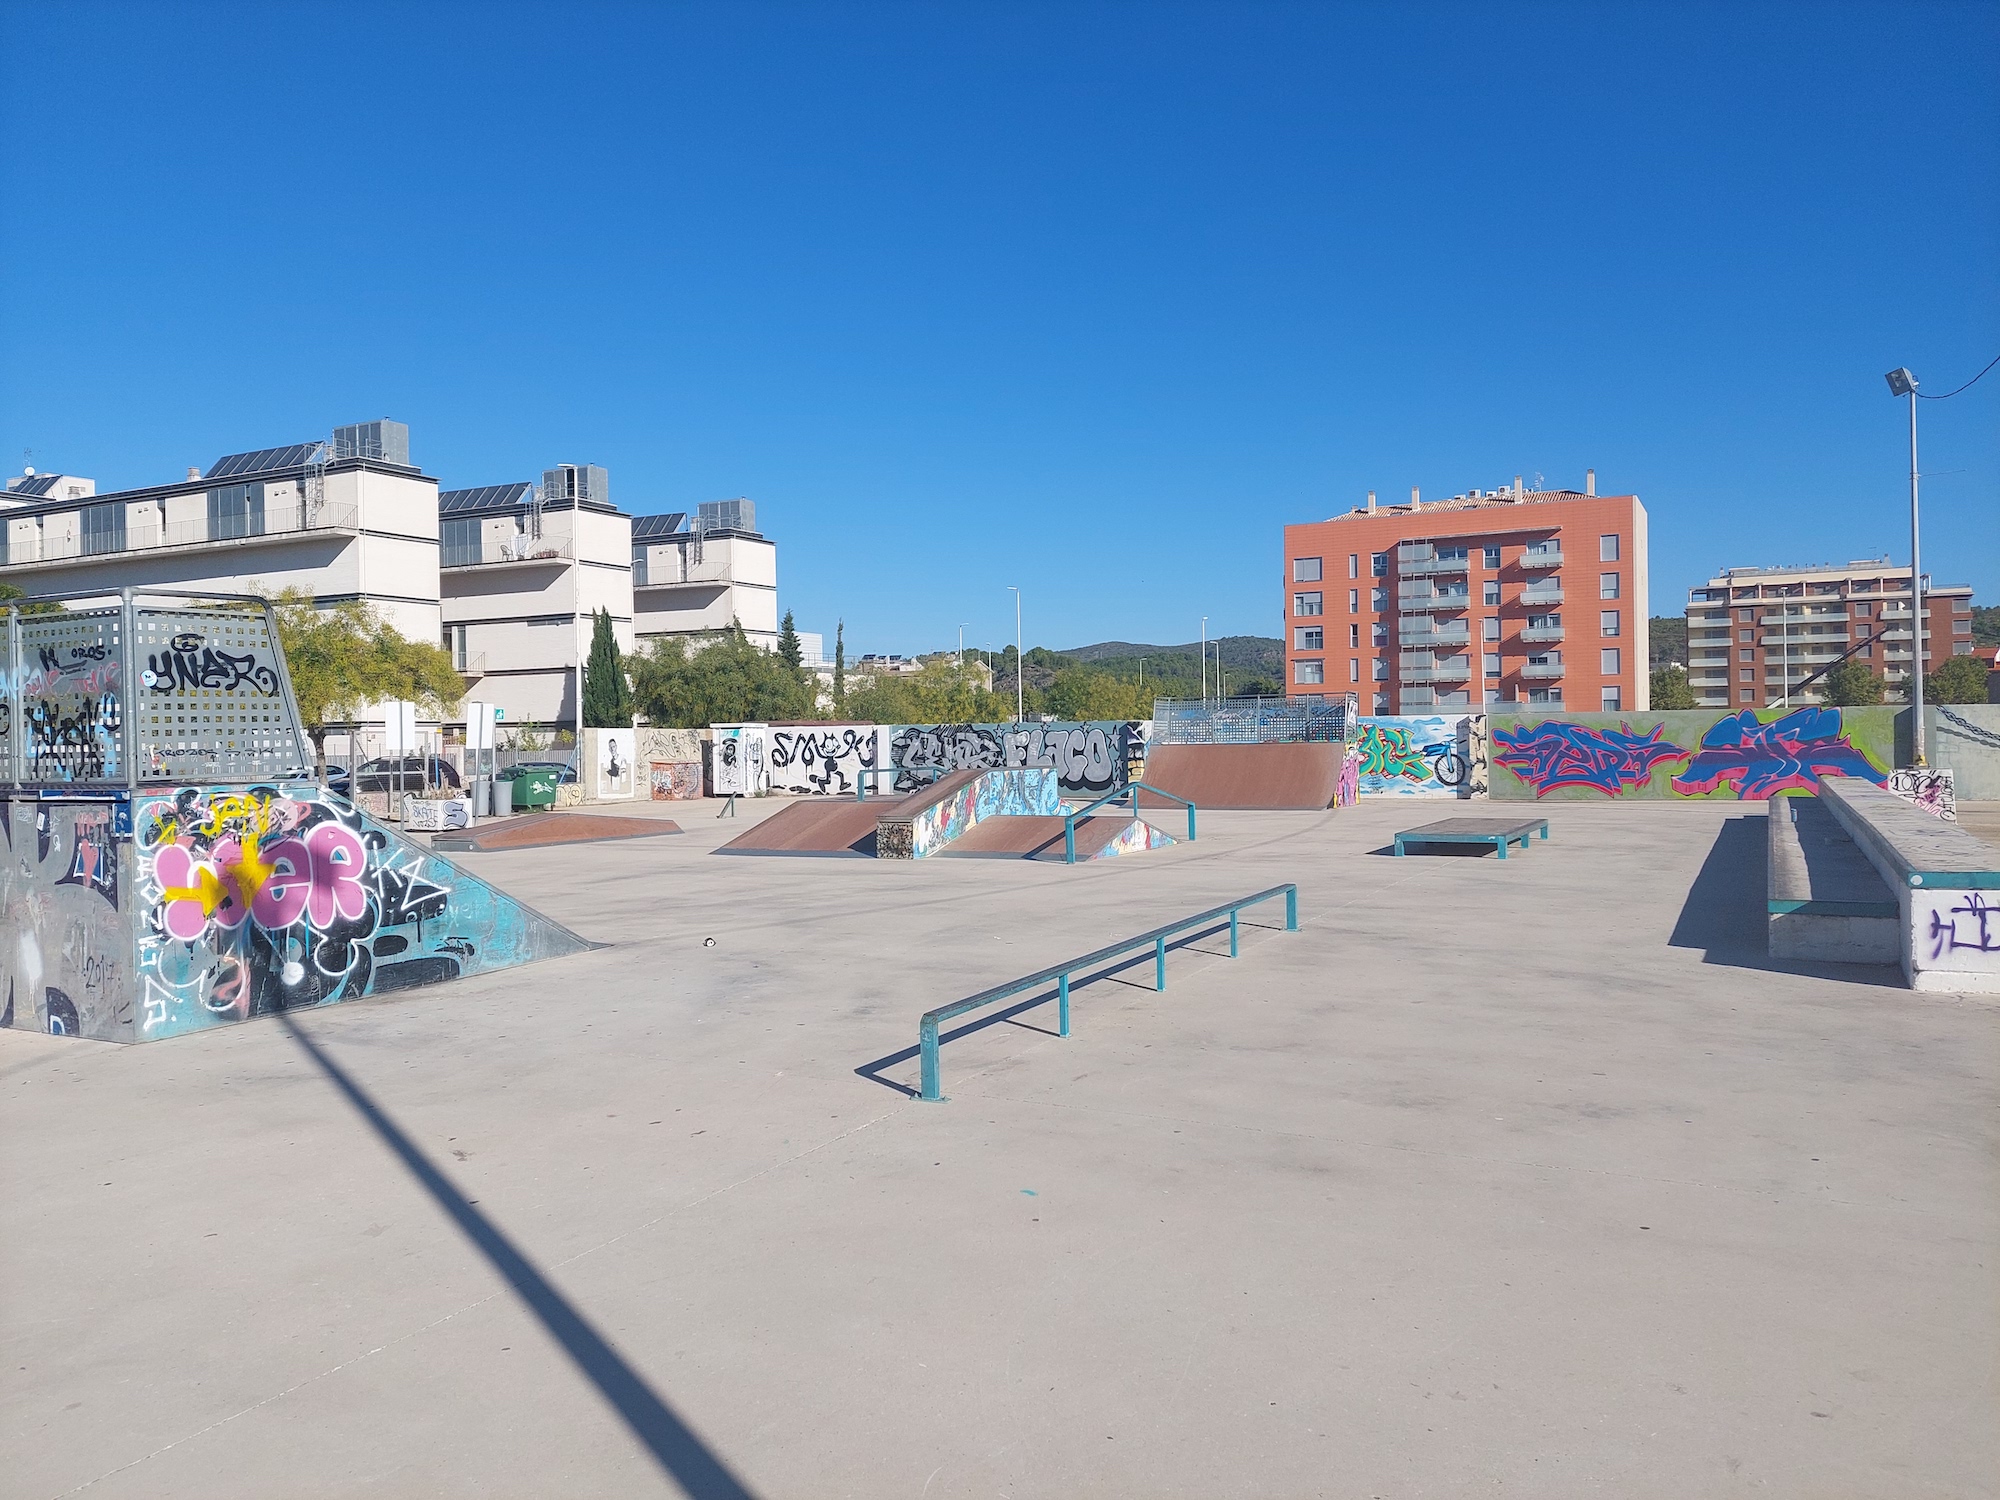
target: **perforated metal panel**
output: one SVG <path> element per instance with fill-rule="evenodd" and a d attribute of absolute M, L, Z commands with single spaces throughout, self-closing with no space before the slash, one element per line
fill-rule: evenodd
<path fill-rule="evenodd" d="M 21 733 L 19 778 L 29 782 L 89 785 L 124 784 L 121 731 L 122 656 L 117 609 L 26 615 L 19 618 L 17 710 Z"/>
<path fill-rule="evenodd" d="M 1236 697 L 1204 704 L 1196 700 L 1155 700 L 1153 745 L 1238 744 L 1284 742 L 1347 742 L 1358 733 L 1357 698 L 1351 693 L 1329 699 Z"/>
<path fill-rule="evenodd" d="M 186 607 L 170 609 L 140 605 L 136 610 L 130 659 L 135 676 L 133 701 L 139 780 L 230 782 L 285 778 L 310 769 L 312 761 L 284 685 L 277 647 L 262 611 Z"/>

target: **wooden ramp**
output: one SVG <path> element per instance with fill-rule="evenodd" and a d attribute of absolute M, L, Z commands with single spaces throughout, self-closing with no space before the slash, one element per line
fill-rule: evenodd
<path fill-rule="evenodd" d="M 900 806 L 905 799 L 884 797 L 858 801 L 846 797 L 801 800 L 756 823 L 713 852 L 719 854 L 758 855 L 813 855 L 831 857 L 874 857 L 877 819 Z"/>
<path fill-rule="evenodd" d="M 1156 745 L 1147 756 L 1144 783 L 1192 800 L 1200 808 L 1319 810 L 1333 806 L 1337 792 L 1344 747 L 1334 742 L 1225 745 Z M 1140 792 L 1142 807 L 1171 807 L 1176 805 Z"/>
<path fill-rule="evenodd" d="M 627 817 L 565 812 L 524 815 L 479 823 L 475 828 L 436 835 L 431 841 L 432 849 L 451 852 L 485 852 L 684 833 L 678 824 L 668 819 Z"/>

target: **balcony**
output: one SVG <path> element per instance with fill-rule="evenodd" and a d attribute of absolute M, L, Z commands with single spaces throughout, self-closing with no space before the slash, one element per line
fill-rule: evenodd
<path fill-rule="evenodd" d="M 1559 626 L 1524 626 L 1519 633 L 1519 639 L 1524 642 L 1537 643 L 1550 643 L 1563 641 L 1565 633 L 1564 627 Z"/>
<path fill-rule="evenodd" d="M 1519 668 L 1519 674 L 1523 679 L 1532 680 L 1556 679 L 1564 676 L 1564 664 L 1558 661 L 1537 662 L 1531 661 Z"/>
<path fill-rule="evenodd" d="M 1418 683 L 1455 682 L 1469 681 L 1473 673 L 1469 658 L 1434 660 L 1422 657 L 1412 658 L 1405 657 L 1399 667 L 1398 676 L 1401 681 Z"/>
<path fill-rule="evenodd" d="M 1454 555 L 1441 555 L 1430 549 L 1398 549 L 1396 560 L 1397 573 L 1402 577 L 1416 577 L 1439 574 L 1463 574 L 1469 570 L 1469 554 L 1462 551 Z"/>
<path fill-rule="evenodd" d="M 459 676 L 469 681 L 475 681 L 484 677 L 487 670 L 487 654 L 482 652 L 459 661 L 454 669 Z"/>
<path fill-rule="evenodd" d="M 451 546 L 440 548 L 440 569 L 457 569 L 496 566 L 510 567 L 538 563 L 561 563 L 574 558 L 574 543 L 567 540 L 558 542 L 529 538 L 522 534 L 507 542 L 482 542 L 475 546 Z"/>
<path fill-rule="evenodd" d="M 1525 587 L 1519 597 L 1519 602 L 1525 605 L 1554 605 L 1563 603 L 1563 590 L 1559 584 L 1552 582 L 1541 582 Z"/>
<path fill-rule="evenodd" d="M 1526 569 L 1556 569 L 1563 566 L 1564 558 L 1560 548 L 1547 547 L 1539 549 L 1525 549 L 1521 556 L 1521 566 Z"/>
<path fill-rule="evenodd" d="M 190 520 L 146 527 L 133 527 L 108 534 L 47 534 L 47 525 L 74 513 L 56 512 L 44 516 L 44 534 L 10 541 L 0 559 L 9 568 L 43 567 L 145 551 L 245 546 L 294 535 L 359 532 L 358 505 L 322 505 L 308 515 L 301 502 L 267 505 L 260 514 Z M 0 510 L 0 524 L 7 514 Z"/>
<path fill-rule="evenodd" d="M 1403 584 L 1399 589 L 1398 604 L 1400 609 L 1406 611 L 1444 611 L 1461 610 L 1469 607 L 1471 600 L 1469 588 L 1438 590 L 1427 584 Z"/>
<path fill-rule="evenodd" d="M 1444 647 L 1470 645 L 1470 628 L 1463 620 L 1440 626 L 1431 625 L 1430 629 L 1407 623 L 1399 627 L 1398 644 L 1407 647 L 1439 646 Z M 1424 620 L 1425 625 L 1432 623 Z"/>

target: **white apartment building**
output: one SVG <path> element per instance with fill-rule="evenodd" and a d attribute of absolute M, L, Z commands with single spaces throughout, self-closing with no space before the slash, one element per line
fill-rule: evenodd
<path fill-rule="evenodd" d="M 607 471 L 595 465 L 560 465 L 544 472 L 540 490 L 526 481 L 440 493 L 441 587 L 445 640 L 472 698 L 497 705 L 506 724 L 572 725 L 577 721 L 581 676 L 599 609 L 609 612 L 621 652 L 634 649 L 633 519 L 610 505 Z"/>
<path fill-rule="evenodd" d="M 385 420 L 338 429 L 332 440 L 230 454 L 174 483 L 98 495 L 93 481 L 65 475 L 23 476 L 0 493 L 0 578 L 32 594 L 113 592 L 125 586 L 263 593 L 298 587 L 323 604 L 365 599 L 409 638 L 436 640 L 442 623 L 438 592 L 437 482 L 408 462 L 407 427 Z"/>
<path fill-rule="evenodd" d="M 1835 565 L 1730 568 L 1691 590 L 1686 611 L 1690 686 L 1700 708 L 1741 708 L 1820 701 L 1824 679 L 1806 681 L 1845 658 L 1871 668 L 1898 694 L 1906 689 L 1913 655 L 1911 572 L 1882 558 Z M 1936 671 L 1951 655 L 1971 653 L 1972 588 L 1965 586 L 1934 586 L 1927 575 L 1923 586 L 1925 671 Z"/>
<path fill-rule="evenodd" d="M 779 628 L 776 544 L 756 531 L 755 502 L 741 499 L 701 504 L 691 528 L 684 513 L 637 517 L 632 525 L 631 558 L 635 633 L 641 642 L 653 637 L 697 635 L 727 630 L 733 621 L 741 624 L 749 640 L 768 650 L 776 650 Z"/>

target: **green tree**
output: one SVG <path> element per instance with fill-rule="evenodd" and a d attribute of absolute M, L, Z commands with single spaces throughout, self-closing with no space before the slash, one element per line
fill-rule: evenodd
<path fill-rule="evenodd" d="M 49 601 L 19 606 L 21 615 L 63 613 L 63 606 Z M 10 601 L 28 597 L 25 590 L 10 584 L 0 583 L 0 610 Z"/>
<path fill-rule="evenodd" d="M 846 708 L 846 695 L 844 637 L 844 620 L 837 620 L 832 689 L 833 708 L 836 715 L 845 716 Z"/>
<path fill-rule="evenodd" d="M 1151 706 L 1150 697 L 1137 682 L 1121 681 L 1107 673 L 1082 666 L 1071 666 L 1058 669 L 1045 695 L 1046 710 L 1063 721 L 1120 720 L 1150 717 Z M 1144 711 L 1140 709 L 1141 697 L 1147 699 Z"/>
<path fill-rule="evenodd" d="M 782 621 L 777 650 L 778 657 L 794 671 L 802 670 L 803 664 L 802 646 L 795 629 L 793 612 L 787 610 Z"/>
<path fill-rule="evenodd" d="M 927 661 L 918 672 L 907 674 L 874 674 L 847 695 L 845 716 L 873 723 L 962 723 L 993 722 L 1003 709 L 995 694 L 982 688 L 971 669 L 961 669 L 952 655 Z M 1005 705 L 1004 715 L 1011 718 L 1011 701 Z"/>
<path fill-rule="evenodd" d="M 1971 704 L 1986 703 L 1988 670 L 1983 661 L 1971 655 L 1958 655 L 1951 658 L 1937 670 L 1924 676 L 1924 695 L 1926 703 Z"/>
<path fill-rule="evenodd" d="M 691 642 L 681 637 L 657 638 L 635 660 L 634 697 L 651 724 L 667 727 L 699 728 L 715 723 L 797 720 L 813 717 L 815 696 L 802 674 L 748 640 L 739 622 L 723 633 Z"/>
<path fill-rule="evenodd" d="M 1836 666 L 1829 671 L 1821 683 L 1823 702 L 1835 706 L 1869 706 L 1882 704 L 1887 684 L 1866 663 L 1850 660 Z"/>
<path fill-rule="evenodd" d="M 320 608 L 300 589 L 271 595 L 288 672 L 305 731 L 313 742 L 318 773 L 325 780 L 325 739 L 330 730 L 353 724 L 367 705 L 386 700 L 414 700 L 424 712 L 441 716 L 454 710 L 463 696 L 463 683 L 447 651 L 437 644 L 409 641 L 363 601 L 351 601 Z"/>
<path fill-rule="evenodd" d="M 1684 668 L 1676 666 L 1655 668 L 1650 675 L 1650 702 L 1652 711 L 1691 709 L 1698 707 Z"/>
<path fill-rule="evenodd" d="M 595 619 L 592 642 L 584 673 L 582 711 L 584 726 L 592 728 L 630 728 L 633 722 L 633 706 L 608 610 L 599 609 Z"/>

